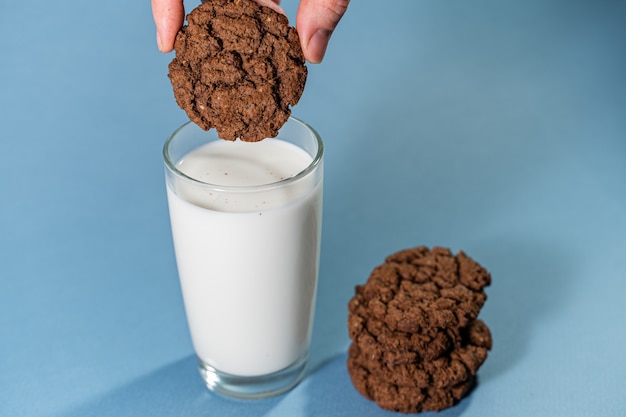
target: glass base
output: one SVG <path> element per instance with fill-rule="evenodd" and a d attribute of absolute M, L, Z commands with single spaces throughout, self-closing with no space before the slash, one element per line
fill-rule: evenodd
<path fill-rule="evenodd" d="M 198 357 L 199 371 L 208 388 L 217 393 L 230 397 L 241 399 L 259 399 L 271 397 L 285 392 L 296 386 L 304 376 L 306 369 L 308 355 L 305 354 L 288 367 L 276 372 L 269 374 L 257 376 L 240 376 L 228 374 L 218 371 Z"/>

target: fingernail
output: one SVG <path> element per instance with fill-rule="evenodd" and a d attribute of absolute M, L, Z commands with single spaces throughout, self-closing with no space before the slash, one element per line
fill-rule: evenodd
<path fill-rule="evenodd" d="M 160 33 L 157 30 L 156 34 L 156 38 L 157 44 L 159 51 L 163 51 L 163 47 Z"/>
<path fill-rule="evenodd" d="M 313 35 L 309 41 L 307 47 L 309 59 L 312 63 L 320 63 L 323 59 L 332 33 L 333 32 L 325 29 L 318 29 Z"/>

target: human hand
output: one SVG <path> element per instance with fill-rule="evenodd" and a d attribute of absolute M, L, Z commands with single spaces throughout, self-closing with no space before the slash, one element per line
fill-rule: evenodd
<path fill-rule="evenodd" d="M 306 60 L 312 63 L 320 63 L 324 56 L 332 33 L 347 9 L 350 0 L 301 0 L 298 9 L 296 17 L 296 26 L 301 42 L 301 46 Z M 173 50 L 174 42 L 178 30 L 182 27 L 185 14 L 183 0 L 151 0 L 153 15 L 157 31 L 157 44 L 160 52 L 169 52 Z M 283 10 L 278 5 L 281 0 L 254 0 L 260 4 L 269 7 L 284 14 Z"/>

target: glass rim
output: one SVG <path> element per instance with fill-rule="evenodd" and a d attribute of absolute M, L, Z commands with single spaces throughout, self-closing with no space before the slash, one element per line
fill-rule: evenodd
<path fill-rule="evenodd" d="M 169 135 L 163 147 L 162 153 L 165 164 L 168 170 L 177 176 L 200 186 L 209 188 L 216 191 L 231 192 L 253 192 L 285 186 L 297 181 L 307 176 L 315 170 L 320 164 L 323 158 L 324 146 L 321 137 L 317 131 L 308 124 L 297 118 L 290 116 L 288 122 L 294 122 L 308 131 L 312 134 L 317 145 L 317 151 L 311 162 L 302 170 L 293 176 L 270 183 L 250 186 L 234 186 L 215 184 L 199 180 L 188 175 L 178 169 L 170 157 L 169 150 L 170 145 L 176 136 L 184 129 L 190 125 L 195 124 L 191 121 L 186 122 Z M 267 138 L 266 140 L 276 139 L 274 138 Z"/>

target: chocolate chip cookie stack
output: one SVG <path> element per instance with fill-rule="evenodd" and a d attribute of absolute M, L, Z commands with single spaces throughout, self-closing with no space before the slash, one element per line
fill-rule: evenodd
<path fill-rule="evenodd" d="M 441 410 L 453 405 L 466 395 L 474 385 L 476 372 L 485 360 L 493 342 L 488 327 L 477 318 L 486 298 L 483 288 L 490 284 L 491 276 L 486 270 L 461 251 L 455 256 L 446 248 L 429 249 L 424 246 L 401 251 L 387 257 L 385 263 L 375 268 L 364 285 L 356 287 L 356 293 L 349 303 L 348 329 L 352 341 L 348 354 L 348 370 L 355 388 L 367 398 L 376 402 L 381 408 L 406 413 Z"/>

